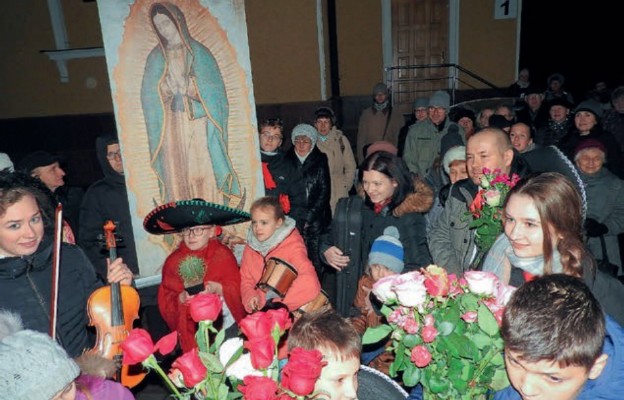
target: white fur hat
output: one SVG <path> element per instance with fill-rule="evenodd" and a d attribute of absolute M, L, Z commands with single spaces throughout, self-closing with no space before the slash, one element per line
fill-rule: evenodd
<path fill-rule="evenodd" d="M 455 146 L 445 152 L 443 159 L 443 167 L 448 176 L 450 173 L 450 165 L 453 161 L 460 160 L 466 161 L 466 146 Z"/>

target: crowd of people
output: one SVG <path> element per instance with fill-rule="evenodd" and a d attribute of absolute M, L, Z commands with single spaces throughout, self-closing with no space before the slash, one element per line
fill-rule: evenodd
<path fill-rule="evenodd" d="M 180 234 L 179 245 L 164 261 L 161 285 L 140 290 L 140 321 L 156 339 L 177 330 L 182 352 L 194 349 L 196 324 L 189 314 L 189 301 L 198 293 L 217 293 L 224 301 L 221 323 L 229 338 L 239 334 L 237 323 L 248 314 L 281 306 L 297 316 L 287 346 L 319 349 L 333 368 L 325 368 L 316 385 L 332 399 L 364 398 L 374 374 L 360 363 L 388 375 L 393 356 L 384 347 L 362 349 L 361 337 L 367 328 L 384 322 L 370 289 L 378 279 L 436 264 L 455 274 L 476 269 L 493 272 L 503 281 L 519 288 L 506 311 L 502 330 L 506 346 L 505 361 L 512 386 L 496 398 L 608 398 L 612 383 L 624 381 L 622 360 L 624 315 L 621 253 L 617 236 L 624 232 L 624 205 L 619 195 L 624 192 L 624 86 L 612 91 L 610 108 L 592 96 L 577 103 L 563 88 L 564 77 L 554 73 L 543 90 L 529 82 L 529 69 L 523 69 L 510 91 L 516 101 L 481 110 L 451 106 L 448 92 L 441 90 L 414 101 L 413 118 L 405 125 L 401 114 L 393 110 L 390 89 L 382 82 L 373 87 L 372 104 L 362 112 L 355 144 L 336 127 L 337 117 L 330 107 L 319 107 L 308 122 L 296 125 L 289 133 L 293 146 L 284 152 L 285 126 L 279 117 L 259 121 L 258 130 L 265 196 L 254 200 L 248 213 L 196 199 L 182 199 L 160 206 L 144 219 L 149 234 Z M 105 176 L 84 193 L 64 186 L 62 160 L 42 150 L 27 156 L 14 166 L 7 157 L 0 157 L 0 307 L 0 368 L 8 367 L 4 360 L 21 359 L 25 369 L 39 364 L 39 371 L 58 372 L 62 378 L 50 378 L 43 399 L 108 398 L 131 398 L 131 393 L 108 383 L 109 373 L 90 371 L 80 357 L 95 341 L 85 310 L 90 294 L 106 284 L 132 285 L 139 272 L 119 141 L 115 136 L 98 137 L 95 150 Z M 504 200 L 501 234 L 488 251 L 478 248 L 468 214 L 488 169 L 521 178 Z M 102 250 L 101 227 L 108 220 L 116 221 L 122 244 L 114 261 Z M 57 256 L 55 208 L 59 201 L 64 207 L 58 290 L 51 279 Z M 222 233 L 221 226 L 250 220 L 247 238 L 230 242 Z M 17 380 L 0 378 L 0 393 L 27 393 Z M 56 361 L 53 368 L 27 359 L 38 347 Z M 399 399 L 408 394 L 388 378 L 385 387 Z M 264 281 L 268 269 L 282 271 L 279 282 Z M 232 251 L 233 242 L 245 245 L 239 260 Z M 55 294 L 58 298 L 58 315 L 49 314 Z M 546 372 L 555 379 L 530 383 Z M 321 299 L 319 310 L 305 308 Z M 99 389 L 110 394 L 92 397 Z M 557 379 L 568 383 L 554 388 Z"/>

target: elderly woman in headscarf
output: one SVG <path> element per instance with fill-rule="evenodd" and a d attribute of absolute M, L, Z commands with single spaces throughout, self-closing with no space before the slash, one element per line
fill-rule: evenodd
<path fill-rule="evenodd" d="M 624 232 L 624 203 L 622 199 L 624 195 L 624 182 L 604 167 L 607 151 L 603 143 L 595 139 L 585 139 L 578 144 L 575 150 L 574 160 L 585 187 L 587 199 L 587 217 L 585 221 L 585 228 L 588 239 L 587 244 L 589 249 L 597 259 L 608 260 L 619 267 L 617 273 L 622 274 L 621 260 L 617 235 Z M 605 246 L 603 250 L 602 243 L 603 239 Z M 607 254 L 602 254 L 605 249 Z"/>
<path fill-rule="evenodd" d="M 285 157 L 287 163 L 293 168 L 292 183 L 290 194 L 290 217 L 296 221 L 296 225 L 303 237 L 308 250 L 308 254 L 317 271 L 319 279 L 322 266 L 319 253 L 319 240 L 322 229 L 330 224 L 331 218 L 330 196 L 331 192 L 331 181 L 327 156 L 316 147 L 318 136 L 316 128 L 308 124 L 299 124 L 293 128 L 291 138 L 294 145 L 287 153 Z"/>
<path fill-rule="evenodd" d="M 603 113 L 603 109 L 599 103 L 593 100 L 588 100 L 580 103 L 576 108 L 574 112 L 574 125 L 567 135 L 560 141 L 559 146 L 562 151 L 567 155 L 571 161 L 574 157 L 574 151 L 582 139 L 595 139 L 601 142 L 604 146 L 606 150 L 606 168 L 620 178 L 624 178 L 624 169 L 622 165 L 622 157 L 619 145 L 613 134 L 603 129 L 600 123 L 600 119 Z"/>

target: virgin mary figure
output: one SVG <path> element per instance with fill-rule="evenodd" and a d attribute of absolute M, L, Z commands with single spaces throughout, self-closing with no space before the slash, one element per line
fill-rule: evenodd
<path fill-rule="evenodd" d="M 150 164 L 158 178 L 161 198 L 155 201 L 161 203 L 194 198 L 204 198 L 219 202 L 229 205 L 233 200 L 242 198 L 240 184 L 228 153 L 228 129 L 229 104 L 224 82 L 216 60 L 210 51 L 191 36 L 183 12 L 176 6 L 169 3 L 154 3 L 150 9 L 150 21 L 159 43 L 149 54 L 146 62 L 141 89 L 141 100 L 147 131 L 150 155 Z"/>

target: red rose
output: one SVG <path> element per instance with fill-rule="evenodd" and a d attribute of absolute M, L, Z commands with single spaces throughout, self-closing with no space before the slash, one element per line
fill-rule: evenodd
<path fill-rule="evenodd" d="M 158 341 L 154 347 L 154 351 L 157 351 L 163 355 L 168 354 L 173 351 L 177 343 L 177 335 L 179 334 L 175 331 L 163 337 Z"/>
<path fill-rule="evenodd" d="M 196 348 L 193 348 L 192 350 L 184 354 L 175 360 L 172 364 L 172 368 L 178 368 L 182 374 L 185 386 L 189 387 L 193 387 L 205 378 L 207 370 L 199 356 Z"/>
<path fill-rule="evenodd" d="M 299 396 L 306 396 L 313 392 L 317 379 L 320 377 L 322 368 L 327 365 L 327 361 L 322 361 L 322 354 L 317 350 L 306 350 L 302 348 L 295 348 L 290 352 L 288 362 L 283 368 L 281 382 L 283 387 Z"/>
<path fill-rule="evenodd" d="M 128 365 L 132 365 L 140 363 L 146 360 L 154 351 L 154 345 L 150 334 L 144 329 L 137 328 L 131 330 L 126 339 L 122 342 L 120 346 L 123 352 L 123 364 Z"/>
<path fill-rule="evenodd" d="M 470 323 L 474 323 L 477 319 L 477 312 L 475 311 L 468 311 L 461 315 L 461 317 L 465 322 Z"/>
<path fill-rule="evenodd" d="M 437 297 L 443 297 L 448 295 L 450 287 L 449 279 L 447 273 L 444 269 L 434 265 L 429 265 L 423 272 L 425 276 L 424 284 L 426 288 L 428 293 L 432 296 Z"/>
<path fill-rule="evenodd" d="M 292 326 L 292 320 L 289 313 L 287 309 L 283 308 L 272 310 L 268 310 L 266 313 L 271 317 L 273 321 L 279 325 L 280 331 L 282 334 Z"/>
<path fill-rule="evenodd" d="M 411 352 L 411 356 L 410 359 L 417 367 L 422 368 L 427 366 L 431 362 L 432 357 L 426 346 L 422 345 L 418 345 L 413 348 Z"/>
<path fill-rule="evenodd" d="M 195 322 L 206 321 L 215 321 L 221 313 L 222 303 L 220 296 L 213 293 L 201 293 L 194 296 L 191 300 L 189 306 L 190 315 Z"/>
<path fill-rule="evenodd" d="M 480 189 L 477 193 L 472 203 L 470 204 L 469 209 L 472 214 L 475 218 L 479 218 L 480 214 L 480 212 L 483 208 L 484 199 L 483 198 L 483 194 L 484 190 Z"/>
<path fill-rule="evenodd" d="M 257 312 L 247 316 L 239 323 L 242 333 L 249 339 L 261 338 L 272 335 L 270 334 L 275 324 L 275 320 L 270 315 L 265 312 Z"/>
<path fill-rule="evenodd" d="M 243 394 L 243 400 L 271 400 L 276 399 L 276 392 L 278 388 L 277 383 L 270 378 L 266 377 L 260 377 L 248 375 L 243 379 L 243 385 L 239 385 L 237 389 Z"/>
<path fill-rule="evenodd" d="M 250 351 L 252 366 L 256 369 L 265 369 L 269 367 L 274 360 L 276 347 L 275 342 L 271 336 L 267 334 L 267 336 L 246 341 L 243 346 Z"/>

